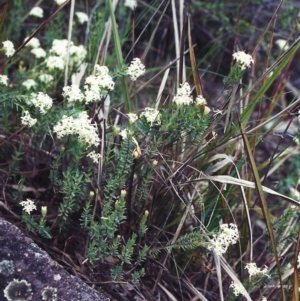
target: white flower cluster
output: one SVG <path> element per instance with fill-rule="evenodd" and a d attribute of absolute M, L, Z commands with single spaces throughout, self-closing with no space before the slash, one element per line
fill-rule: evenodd
<path fill-rule="evenodd" d="M 15 49 L 13 43 L 11 41 L 7 40 L 7 41 L 2 42 L 3 46 L 2 50 L 4 51 L 6 56 L 9 57 L 13 55 L 15 51 Z"/>
<path fill-rule="evenodd" d="M 27 90 L 31 90 L 30 89 L 35 87 L 37 84 L 33 79 L 29 79 L 25 80 L 23 83 L 22 81 L 22 86 L 24 86 Z"/>
<path fill-rule="evenodd" d="M 40 74 L 38 78 L 41 82 L 46 83 L 50 83 L 54 79 L 52 75 L 48 74 L 41 74 L 41 76 Z"/>
<path fill-rule="evenodd" d="M 218 235 L 213 235 L 213 239 L 210 240 L 210 244 L 208 247 L 209 250 L 214 250 L 218 256 L 226 252 L 229 246 L 236 243 L 239 239 L 239 235 L 238 230 L 236 225 L 232 223 L 228 224 L 222 224 L 219 231 Z"/>
<path fill-rule="evenodd" d="M 196 104 L 201 105 L 207 105 L 206 99 L 201 95 L 198 95 L 196 98 Z"/>
<path fill-rule="evenodd" d="M 100 142 L 97 131 L 97 127 L 95 124 L 91 124 L 91 119 L 89 119 L 87 112 L 83 110 L 76 119 L 71 116 L 64 115 L 60 121 L 54 126 L 54 132 L 57 134 L 58 138 L 61 138 L 68 135 L 73 135 L 77 136 L 80 141 L 89 147 L 93 145 L 94 146 L 98 146 Z"/>
<path fill-rule="evenodd" d="M 141 76 L 145 73 L 145 66 L 144 66 L 139 58 L 134 58 L 129 66 L 127 70 L 127 73 L 130 77 L 132 81 L 136 81 L 137 78 Z"/>
<path fill-rule="evenodd" d="M 124 6 L 128 7 L 132 10 L 134 10 L 137 6 L 137 0 L 125 0 Z"/>
<path fill-rule="evenodd" d="M 68 55 L 68 41 L 67 39 L 57 40 L 59 39 L 54 39 L 52 43 L 52 46 L 50 50 L 50 53 L 54 55 L 54 57 L 58 57 L 62 59 L 65 63 Z M 82 63 L 86 56 L 87 52 L 83 45 L 76 46 L 72 41 L 70 41 L 69 50 L 70 57 L 69 60 L 70 64 L 73 64 L 78 65 Z"/>
<path fill-rule="evenodd" d="M 53 1 L 57 3 L 57 5 L 59 5 L 59 6 L 63 4 L 66 0 L 55 0 Z"/>
<path fill-rule="evenodd" d="M 63 88 L 63 92 L 62 95 L 66 98 L 68 98 L 68 102 L 71 103 L 77 101 L 82 102 L 84 99 L 84 95 L 81 91 L 79 87 L 80 86 L 74 85 L 70 85 L 72 86 L 67 86 Z"/>
<path fill-rule="evenodd" d="M 43 18 L 43 9 L 39 7 L 34 7 L 30 10 L 29 15 L 34 16 L 38 18 Z"/>
<path fill-rule="evenodd" d="M 93 151 L 88 154 L 87 157 L 90 157 L 94 163 L 98 163 L 99 158 L 101 158 L 101 154 L 97 153 L 93 150 Z"/>
<path fill-rule="evenodd" d="M 24 112 L 24 116 L 21 117 L 21 122 L 24 126 L 25 125 L 29 127 L 32 127 L 37 121 L 38 120 L 31 117 L 29 112 L 26 109 Z"/>
<path fill-rule="evenodd" d="M 35 38 L 37 37 L 32 37 L 30 41 L 24 46 L 27 47 L 36 48 L 40 47 L 40 43 L 39 39 Z M 24 43 L 25 42 L 30 38 L 28 37 L 24 39 Z"/>
<path fill-rule="evenodd" d="M 133 124 L 138 118 L 138 116 L 134 113 L 129 113 L 127 114 L 126 114 L 128 118 L 129 122 L 129 124 Z"/>
<path fill-rule="evenodd" d="M 85 99 L 86 103 L 95 102 L 101 100 L 102 96 L 102 91 L 111 90 L 113 90 L 115 84 L 112 78 L 109 74 L 109 69 L 105 66 L 103 66 L 95 65 L 95 75 L 91 75 L 86 78 L 84 87 L 85 91 Z"/>
<path fill-rule="evenodd" d="M 41 58 L 46 56 L 46 51 L 42 48 L 40 46 L 40 42 L 37 38 L 33 37 L 26 45 L 25 47 L 29 47 L 32 48 L 30 52 L 35 55 L 36 58 Z M 25 43 L 28 38 L 28 37 L 24 39 L 24 41 Z"/>
<path fill-rule="evenodd" d="M 143 112 L 142 112 L 140 116 L 142 118 L 143 116 L 150 125 L 151 127 L 154 124 L 158 125 L 161 124 L 161 118 L 160 120 L 161 115 L 158 110 L 154 109 L 155 108 L 146 107 Z"/>
<path fill-rule="evenodd" d="M 251 63 L 254 63 L 254 61 L 251 55 L 249 54 L 247 54 L 243 51 L 239 51 L 235 53 L 234 52 L 233 57 L 236 61 L 239 67 L 243 70 L 250 67 Z"/>
<path fill-rule="evenodd" d="M 28 199 L 25 201 L 20 202 L 20 205 L 23 206 L 23 210 L 27 212 L 29 215 L 31 211 L 36 210 L 36 206 L 35 206 L 33 201 L 29 199 Z"/>
<path fill-rule="evenodd" d="M 8 77 L 5 75 L 0 75 L 0 84 L 5 85 L 7 86 L 8 84 Z"/>
<path fill-rule="evenodd" d="M 191 95 L 191 90 L 190 85 L 186 82 L 185 81 L 178 89 L 178 91 L 176 95 L 174 96 L 173 101 L 174 102 L 178 105 L 188 105 L 192 103 L 193 101 L 193 99 Z"/>
<path fill-rule="evenodd" d="M 51 70 L 52 69 L 56 69 L 63 70 L 64 68 L 64 60 L 61 58 L 57 56 L 50 56 L 45 60 L 47 68 Z"/>
<path fill-rule="evenodd" d="M 257 275 L 260 276 L 260 277 L 265 275 L 268 276 L 267 271 L 268 271 L 268 267 L 266 266 L 265 265 L 263 269 L 258 268 L 255 262 L 251 263 L 247 263 L 245 267 L 245 269 L 247 269 L 250 276 L 250 278 Z"/>
<path fill-rule="evenodd" d="M 244 295 L 244 292 L 245 288 L 239 283 L 233 282 L 233 280 L 230 286 L 231 289 L 232 287 L 234 295 L 237 296 L 240 294 Z"/>
<path fill-rule="evenodd" d="M 38 92 L 37 94 L 35 93 L 31 93 L 31 99 L 30 99 L 34 106 L 39 108 L 41 114 L 45 114 L 47 110 L 51 108 L 53 103 L 52 99 L 46 94 L 45 94 L 42 92 Z"/>
<path fill-rule="evenodd" d="M 82 24 L 86 22 L 88 22 L 89 18 L 87 14 L 83 12 L 77 12 L 75 13 L 77 17 L 80 24 Z"/>

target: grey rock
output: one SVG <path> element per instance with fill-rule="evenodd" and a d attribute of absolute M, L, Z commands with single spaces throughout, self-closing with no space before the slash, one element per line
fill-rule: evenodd
<path fill-rule="evenodd" d="M 0 218 L 0 301 L 29 300 L 35 301 L 36 300 L 83 301 L 109 301 L 113 299 L 107 295 L 102 293 L 98 293 L 86 284 L 79 278 L 68 274 L 57 262 L 53 261 L 47 253 L 39 248 L 32 240 L 24 235 L 17 227 L 6 221 Z M 16 292 L 11 292 L 15 288 L 22 287 L 26 289 L 27 285 L 30 292 Z M 16 297 L 10 298 L 7 294 L 15 294 Z M 47 293 L 51 294 L 53 292 L 52 296 L 46 298 Z M 21 296 L 24 293 L 25 297 Z"/>

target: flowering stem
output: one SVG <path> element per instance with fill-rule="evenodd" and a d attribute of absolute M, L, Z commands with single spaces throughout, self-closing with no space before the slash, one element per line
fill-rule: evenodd
<path fill-rule="evenodd" d="M 121 68 L 123 64 L 123 58 L 118 30 L 118 29 L 115 17 L 113 5 L 112 0 L 108 0 L 110 12 L 111 19 L 112 23 L 112 27 L 113 35 L 115 46 L 117 59 L 118 67 Z M 129 91 L 126 79 L 124 76 L 121 79 L 123 91 L 125 94 L 125 102 L 124 100 L 125 105 L 125 109 L 127 113 L 131 112 L 131 107 Z"/>

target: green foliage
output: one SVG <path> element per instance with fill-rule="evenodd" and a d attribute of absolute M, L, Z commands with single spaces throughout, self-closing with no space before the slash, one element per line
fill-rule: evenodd
<path fill-rule="evenodd" d="M 64 194 L 63 201 L 60 205 L 58 213 L 62 218 L 61 228 L 63 228 L 68 219 L 70 214 L 79 210 L 82 199 L 86 191 L 86 186 L 90 181 L 89 177 L 84 173 L 79 171 L 78 167 L 73 164 L 71 164 L 63 174 L 63 179 L 59 182 L 61 187 L 60 192 Z"/>

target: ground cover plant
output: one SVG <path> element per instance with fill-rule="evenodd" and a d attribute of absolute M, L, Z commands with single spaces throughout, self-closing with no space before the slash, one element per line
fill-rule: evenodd
<path fill-rule="evenodd" d="M 0 216 L 17 225 L 69 271 L 97 289 L 106 291 L 119 300 L 298 300 L 300 259 L 299 252 L 299 158 L 298 107 L 300 102 L 297 82 L 300 39 L 297 12 L 292 1 L 250 1 L 237 5 L 227 1 L 104 1 L 28 1 L 32 7 L 22 5 L 22 1 L 7 1 L 1 7 L 0 144 L 1 183 Z M 264 18 L 258 20 L 255 13 L 260 12 Z"/>

